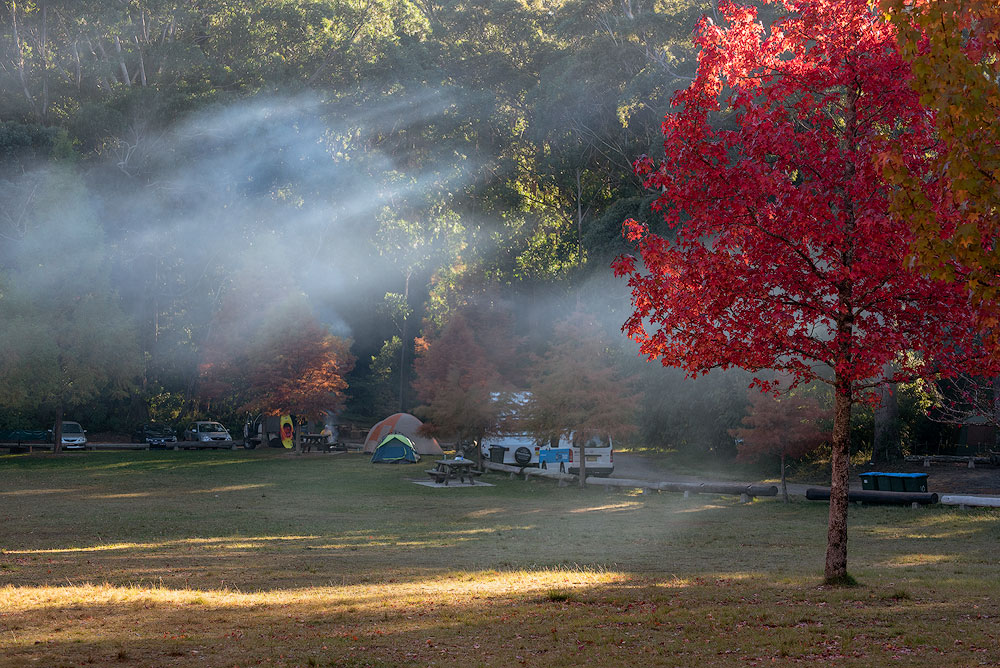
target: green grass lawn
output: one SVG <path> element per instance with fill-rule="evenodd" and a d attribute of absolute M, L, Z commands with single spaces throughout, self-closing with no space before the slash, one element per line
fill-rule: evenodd
<path fill-rule="evenodd" d="M 0 666 L 132 665 L 137 666 L 574 666 L 578 665 L 725 666 L 809 664 L 939 666 L 997 665 L 998 650 L 1000 511 L 852 506 L 848 568 L 861 585 L 843 589 L 822 587 L 827 505 L 813 502 L 784 504 L 772 499 L 741 505 L 735 497 L 628 494 L 486 475 L 492 487 L 441 489 L 416 485 L 426 465 L 370 465 L 363 456 L 249 451 L 165 452 L 0 456 Z"/>

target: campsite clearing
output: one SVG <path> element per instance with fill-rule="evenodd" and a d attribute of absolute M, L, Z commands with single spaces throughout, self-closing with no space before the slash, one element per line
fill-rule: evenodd
<path fill-rule="evenodd" d="M 271 451 L 213 451 L 0 456 L 0 507 L 6 535 L 0 559 L 0 666 L 47 665 L 495 666 L 746 665 L 763 664 L 965 666 L 1000 662 L 995 619 L 1000 615 L 1000 583 L 993 554 L 1000 535 L 1000 511 L 993 509 L 851 507 L 850 565 L 859 587 L 830 588 L 820 585 L 827 513 L 824 505 L 660 494 L 636 495 L 487 475 L 489 485 L 448 494 L 410 482 L 423 474 L 422 465 L 371 465 L 366 455 L 301 456 Z"/>

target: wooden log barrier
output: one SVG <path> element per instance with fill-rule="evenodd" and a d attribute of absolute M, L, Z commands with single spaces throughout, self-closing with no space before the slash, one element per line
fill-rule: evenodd
<path fill-rule="evenodd" d="M 771 485 L 737 484 L 729 483 L 697 483 L 663 482 L 596 477 L 587 477 L 587 483 L 601 485 L 626 488 L 633 488 L 686 493 L 693 494 L 706 494 L 735 495 L 743 497 L 776 496 L 778 492 L 778 487 Z"/>
<path fill-rule="evenodd" d="M 587 484 L 602 486 L 607 489 L 616 488 L 639 489 L 643 490 L 681 492 L 688 494 L 708 494 L 735 495 L 747 499 L 755 497 L 774 496 L 778 494 L 778 486 L 734 483 L 682 483 L 588 476 L 586 480 Z M 555 480 L 564 483 L 578 480 L 576 475 L 556 472 L 552 470 L 533 467 L 519 467 L 484 461 L 483 466 L 488 470 L 507 473 L 512 475 L 535 476 Z"/>
<path fill-rule="evenodd" d="M 1000 498 L 994 497 L 982 497 L 966 495 L 941 495 L 939 502 L 945 505 L 972 506 L 975 507 L 1000 507 Z"/>
<path fill-rule="evenodd" d="M 520 467 L 491 462 L 483 462 L 483 467 L 488 470 L 507 473 L 514 475 L 524 475 L 526 479 L 530 476 L 535 476 L 543 478 L 556 480 L 561 482 L 576 481 L 578 476 L 552 470 L 533 467 Z"/>
<path fill-rule="evenodd" d="M 939 497 L 937 493 L 923 492 L 895 492 L 860 490 L 850 490 L 848 496 L 848 502 L 859 502 L 869 504 L 898 505 L 908 505 L 916 503 L 921 505 L 934 504 L 938 503 Z M 828 501 L 830 497 L 830 490 L 826 488 L 807 488 L 806 493 L 807 500 L 815 500 Z"/>

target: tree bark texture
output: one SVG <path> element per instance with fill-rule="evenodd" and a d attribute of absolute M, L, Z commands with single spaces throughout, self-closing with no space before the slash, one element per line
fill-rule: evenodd
<path fill-rule="evenodd" d="M 853 389 L 849 383 L 838 380 L 836 385 L 835 414 L 833 433 L 832 466 L 825 576 L 828 581 L 844 578 L 847 573 L 847 531 L 849 468 L 850 423 L 853 398 Z"/>

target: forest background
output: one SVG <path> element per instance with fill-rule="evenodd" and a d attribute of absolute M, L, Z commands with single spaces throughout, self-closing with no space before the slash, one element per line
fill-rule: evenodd
<path fill-rule="evenodd" d="M 0 25 L 0 338 L 9 362 L 0 396 L 0 429 L 49 427 L 57 406 L 92 432 L 125 432 L 150 419 L 170 424 L 210 416 L 239 431 L 248 408 L 268 410 L 277 395 L 259 380 L 313 344 L 294 333 L 321 331 L 346 385 L 326 386 L 341 421 L 366 426 L 398 410 L 415 411 L 424 403 L 414 364 L 459 312 L 482 328 L 475 339 L 494 355 L 497 389 L 524 389 L 531 372 L 566 337 L 556 325 L 597 318 L 606 358 L 629 384 L 634 409 L 630 444 L 730 460 L 737 452 L 732 431 L 747 414 L 749 374 L 716 371 L 695 380 L 640 358 L 619 329 L 629 314 L 628 288 L 611 277 L 610 262 L 628 248 L 621 236 L 621 222 L 630 217 L 668 234 L 631 163 L 641 155 L 662 152 L 661 122 L 672 95 L 689 84 L 697 64 L 691 34 L 699 18 L 716 10 L 707 0 L 530 1 L 312 0 L 129 0 L 125 2 L 37 0 L 5 3 Z M 937 448 L 956 439 L 956 428 L 927 418 L 930 396 L 918 385 L 887 392 L 879 414 L 882 454 Z M 872 451 L 877 413 L 869 407 L 854 416 L 853 449 Z"/>

